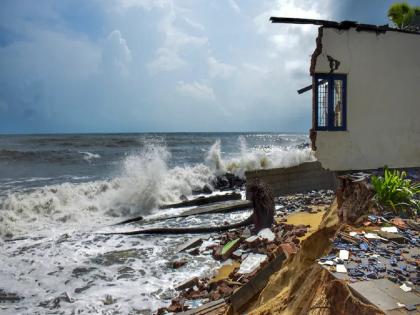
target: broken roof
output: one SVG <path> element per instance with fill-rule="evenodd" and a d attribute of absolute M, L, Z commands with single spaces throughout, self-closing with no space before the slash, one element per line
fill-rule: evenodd
<path fill-rule="evenodd" d="M 314 19 L 295 18 L 279 17 L 270 17 L 270 21 L 273 23 L 298 24 L 309 24 L 339 29 L 347 29 L 354 28 L 358 31 L 371 31 L 379 33 L 384 33 L 388 31 L 407 33 L 420 35 L 420 32 L 412 30 L 405 30 L 389 27 L 388 24 L 380 26 L 376 25 L 368 24 L 363 24 L 353 21 L 344 21 L 340 22 L 324 20 Z"/>

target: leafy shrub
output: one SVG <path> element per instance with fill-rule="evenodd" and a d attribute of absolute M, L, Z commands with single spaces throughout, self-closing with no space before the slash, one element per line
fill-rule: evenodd
<path fill-rule="evenodd" d="M 411 179 L 406 179 L 407 174 L 403 171 L 384 169 L 384 176 L 371 176 L 371 182 L 376 192 L 375 197 L 376 201 L 382 206 L 390 208 L 399 215 L 408 216 L 417 215 L 420 209 L 420 201 L 417 197 L 420 193 L 420 183 L 412 183 Z"/>

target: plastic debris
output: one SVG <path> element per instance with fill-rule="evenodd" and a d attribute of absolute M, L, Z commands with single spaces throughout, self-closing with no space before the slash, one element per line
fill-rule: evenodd
<path fill-rule="evenodd" d="M 257 235 L 252 235 L 254 236 L 251 236 L 246 239 L 245 238 L 245 242 L 249 243 L 253 243 L 255 241 L 259 238 Z"/>
<path fill-rule="evenodd" d="M 275 235 L 269 228 L 265 228 L 265 229 L 260 230 L 258 234 L 261 238 L 266 239 L 271 242 L 274 241 L 275 237 Z"/>
<path fill-rule="evenodd" d="M 370 239 L 380 239 L 382 238 L 378 235 L 374 233 L 365 233 L 364 236 L 365 238 Z"/>
<path fill-rule="evenodd" d="M 328 261 L 319 261 L 318 264 L 322 265 L 333 266 L 334 264 L 334 262 L 330 260 L 326 260 Z"/>
<path fill-rule="evenodd" d="M 240 243 L 241 238 L 237 238 L 237 239 L 229 241 L 228 243 L 223 246 L 221 253 L 222 258 L 225 259 L 226 259 L 236 250 Z"/>
<path fill-rule="evenodd" d="M 237 273 L 240 274 L 246 274 L 250 273 L 254 271 L 259 267 L 261 263 L 267 259 L 267 255 L 257 254 L 249 254 L 243 261 L 241 264 L 239 269 Z"/>
<path fill-rule="evenodd" d="M 367 243 L 365 242 L 364 242 L 359 245 L 360 249 L 365 251 L 369 249 L 369 247 Z"/>
<path fill-rule="evenodd" d="M 381 231 L 392 233 L 398 233 L 398 231 L 397 227 L 393 226 L 391 227 L 383 227 L 382 226 Z"/>
<path fill-rule="evenodd" d="M 404 284 L 399 287 L 405 292 L 409 292 L 412 291 L 412 288 L 408 286 L 404 283 Z"/>
<path fill-rule="evenodd" d="M 339 254 L 339 258 L 342 260 L 348 260 L 349 258 L 349 251 L 347 250 L 340 250 Z"/>
<path fill-rule="evenodd" d="M 347 273 L 347 269 L 346 269 L 345 265 L 341 264 L 337 264 L 336 267 L 336 271 L 340 273 Z"/>

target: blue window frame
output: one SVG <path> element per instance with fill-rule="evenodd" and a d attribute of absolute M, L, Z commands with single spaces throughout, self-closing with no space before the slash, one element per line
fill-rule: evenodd
<path fill-rule="evenodd" d="M 315 116 L 316 130 L 337 131 L 341 131 L 346 130 L 346 118 L 347 114 L 346 107 L 346 75 L 340 74 L 315 74 L 314 78 L 315 80 L 315 87 L 314 91 L 315 95 Z"/>

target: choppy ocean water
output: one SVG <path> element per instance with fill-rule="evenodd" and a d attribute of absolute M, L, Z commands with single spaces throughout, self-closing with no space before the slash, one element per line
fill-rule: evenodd
<path fill-rule="evenodd" d="M 157 216 L 181 210 L 156 210 L 159 204 L 178 202 L 181 195 L 190 196 L 193 190 L 211 182 L 214 177 L 228 171 L 243 177 L 246 170 L 296 165 L 313 159 L 306 135 L 267 133 L 177 133 L 173 134 L 124 134 L 66 135 L 0 136 L 0 292 L 16 293 L 16 301 L 0 302 L 0 311 L 5 314 L 90 313 L 113 314 L 117 312 L 147 314 L 166 304 L 172 297 L 174 285 L 193 276 L 211 275 L 219 264 L 204 254 L 190 259 L 187 265 L 178 270 L 172 270 L 167 264 L 185 254 L 175 254 L 174 248 L 186 240 L 189 236 L 131 236 L 105 235 L 100 232 L 114 230 L 108 225 L 133 216 Z M 250 213 L 243 211 L 230 214 L 205 215 L 194 218 L 165 220 L 156 224 L 178 226 L 220 224 L 226 220 L 240 221 Z"/>

